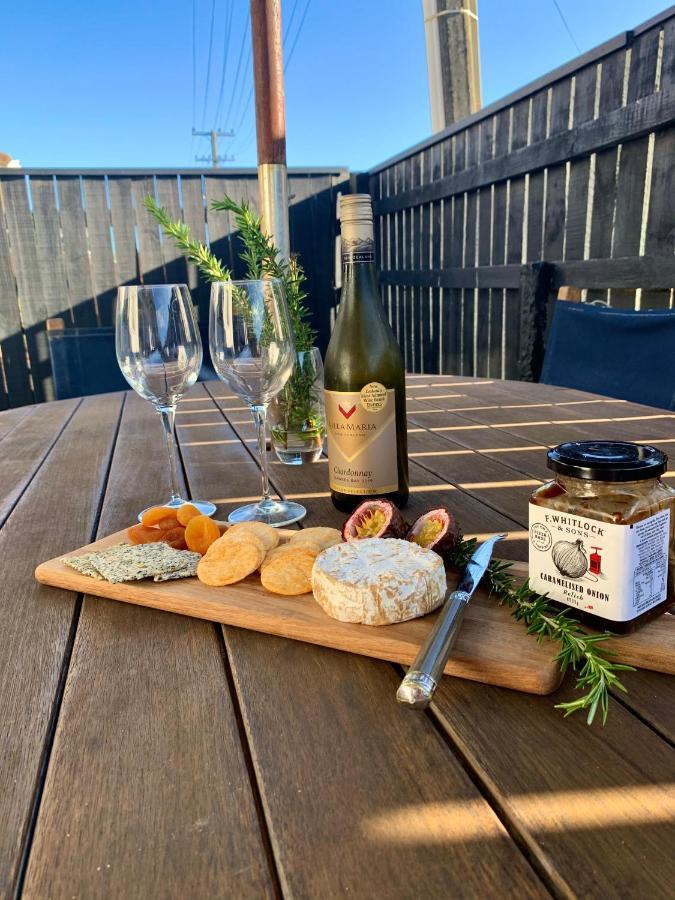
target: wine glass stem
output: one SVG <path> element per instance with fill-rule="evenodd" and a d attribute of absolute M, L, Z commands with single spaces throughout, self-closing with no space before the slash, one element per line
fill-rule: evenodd
<path fill-rule="evenodd" d="M 254 405 L 251 407 L 253 418 L 257 428 L 258 449 L 260 460 L 262 479 L 262 494 L 261 503 L 269 502 L 270 496 L 267 458 L 266 435 L 266 427 L 267 407 L 266 403 L 261 405 Z"/>
<path fill-rule="evenodd" d="M 169 406 L 167 407 L 158 407 L 157 410 L 160 415 L 165 435 L 169 461 L 171 485 L 171 502 L 180 502 L 181 500 L 178 479 L 175 438 L 175 406 Z"/>

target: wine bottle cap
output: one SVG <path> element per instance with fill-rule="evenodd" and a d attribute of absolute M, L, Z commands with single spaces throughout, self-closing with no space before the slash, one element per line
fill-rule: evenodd
<path fill-rule="evenodd" d="M 340 196 L 339 215 L 341 223 L 350 222 L 372 222 L 373 217 L 371 196 L 368 194 L 351 194 Z"/>

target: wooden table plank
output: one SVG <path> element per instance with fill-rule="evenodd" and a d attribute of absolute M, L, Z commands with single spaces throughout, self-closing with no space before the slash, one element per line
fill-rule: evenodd
<path fill-rule="evenodd" d="M 0 454 L 0 526 L 4 522 L 14 505 L 57 440 L 78 405 L 78 401 L 69 400 L 56 403 L 44 404 L 36 408 L 34 414 L 21 420 L 5 437 Z"/>
<path fill-rule="evenodd" d="M 675 677 L 670 677 L 646 670 L 641 670 L 624 675 L 624 682 L 628 690 L 628 695 L 618 694 L 618 699 L 639 715 L 663 736 L 667 738 L 671 743 L 675 745 Z"/>
<path fill-rule="evenodd" d="M 531 852 L 540 871 L 548 873 L 552 889 L 563 896 L 619 896 L 623 898 L 670 897 L 675 876 L 675 858 L 671 850 L 675 836 L 675 808 L 673 790 L 675 755 L 666 743 L 628 711 L 612 700 L 607 726 L 586 726 L 583 716 L 565 719 L 548 698 L 532 697 L 512 691 L 446 678 L 437 693 L 434 709 L 446 731 L 488 793 L 503 810 L 507 820 Z M 568 688 L 555 697 L 568 700 L 575 692 Z"/>
<path fill-rule="evenodd" d="M 385 884 L 387 897 L 409 897 L 421 893 L 482 893 L 488 885 L 500 885 L 500 896 L 544 894 L 536 876 L 442 742 L 427 718 L 408 715 L 395 704 L 396 673 L 388 664 L 232 628 L 222 629 L 248 737 L 282 888 L 286 895 L 331 897 L 348 892 L 360 896 L 381 896 Z M 241 445 L 228 443 L 229 427 L 214 421 L 205 406 L 181 416 L 180 439 L 192 494 L 207 497 L 221 496 L 228 488 L 240 491 L 241 480 L 230 481 L 231 464 L 242 475 Z M 303 467 L 274 466 L 274 478 L 285 494 L 300 473 L 306 493 L 326 477 L 324 465 Z M 235 400 L 209 385 L 240 430 L 248 427 L 238 413 Z M 451 797 L 467 810 L 462 819 L 445 814 L 443 806 Z M 185 443 L 185 435 L 197 418 L 202 444 Z M 454 835 L 440 854 L 434 835 L 439 830 Z M 249 455 L 247 487 L 257 483 L 258 467 Z M 212 446 L 219 447 L 220 468 L 204 464 Z M 321 520 L 317 509 L 313 523 L 331 520 L 324 499 Z M 490 840 L 490 855 L 481 852 L 481 840 Z"/>
<path fill-rule="evenodd" d="M 259 897 L 273 895 L 275 890 L 267 859 L 216 630 L 208 623 L 93 598 L 84 599 L 25 881 L 24 897 L 83 897 L 216 896 Z M 99 536 L 132 522 L 139 508 L 168 496 L 168 481 L 159 420 L 148 404 L 131 394 L 126 404 L 102 509 Z"/>
<path fill-rule="evenodd" d="M 508 557 L 514 559 L 524 559 L 528 549 L 521 528 L 517 523 L 498 512 L 487 507 L 480 501 L 465 492 L 458 491 L 455 485 L 411 460 L 410 469 L 411 495 L 404 512 L 406 520 L 412 521 L 432 505 L 450 503 L 468 536 L 490 532 L 502 531 L 508 533 Z M 303 525 L 326 524 L 340 528 L 346 516 L 327 503 L 330 496 L 325 458 L 310 466 L 291 467 L 279 463 L 271 452 L 270 457 L 270 477 L 277 491 L 283 490 L 284 496 L 299 501 L 307 508 L 308 514 Z M 234 432 L 248 441 L 253 440 L 254 428 L 248 414 L 240 413 L 233 405 L 236 399 L 223 384 L 208 383 L 207 388 L 227 418 Z M 283 487 L 278 483 L 281 478 Z"/>
<path fill-rule="evenodd" d="M 33 580 L 34 567 L 48 555 L 56 555 L 91 539 L 95 523 L 97 497 L 104 481 L 122 398 L 110 395 L 85 400 L 66 427 L 36 476 L 29 484 L 0 533 L 0 558 L 4 559 L 0 608 L 0 632 L 2 639 L 0 658 L 0 815 L 0 897 L 13 895 L 31 822 L 34 799 L 41 786 L 43 758 L 59 696 L 63 665 L 70 648 L 75 597 L 67 592 L 41 587 Z M 50 408 L 60 426 L 67 407 L 60 404 L 58 410 Z M 81 453 L 86 442 L 87 453 Z"/>
<path fill-rule="evenodd" d="M 4 410 L 0 418 L 0 441 L 4 439 L 7 435 L 13 431 L 22 420 L 35 411 L 36 407 L 31 405 L 20 407 L 13 409 Z"/>

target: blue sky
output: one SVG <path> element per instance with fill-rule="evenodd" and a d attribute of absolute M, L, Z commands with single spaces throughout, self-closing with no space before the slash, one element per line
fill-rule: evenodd
<path fill-rule="evenodd" d="M 11 2 L 4 0 L 0 36 L 0 149 L 20 159 L 24 166 L 65 167 L 185 167 L 195 165 L 194 155 L 209 151 L 204 139 L 191 139 L 191 126 L 237 128 L 236 138 L 222 141 L 222 152 L 235 152 L 235 166 L 255 165 L 254 103 L 247 103 L 252 85 L 247 24 L 248 0 L 216 0 L 208 94 L 206 88 L 213 0 L 196 0 L 196 110 L 193 115 L 192 0 L 119 0 L 95 4 L 88 0 L 38 0 Z M 353 169 L 368 168 L 428 136 L 431 132 L 421 0 L 308 0 L 283 0 L 287 57 L 286 80 L 289 165 L 345 165 Z M 478 0 L 483 102 L 488 104 L 579 54 L 560 18 L 553 0 Z M 581 52 L 657 14 L 665 5 L 662 0 L 557 0 Z M 220 117 L 214 122 L 219 97 L 227 23 L 231 23 Z M 240 53 L 239 83 L 235 79 Z"/>

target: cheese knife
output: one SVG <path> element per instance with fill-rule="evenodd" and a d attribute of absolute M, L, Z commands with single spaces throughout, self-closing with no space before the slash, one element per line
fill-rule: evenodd
<path fill-rule="evenodd" d="M 495 543 L 505 538 L 504 533 L 492 537 L 477 547 L 463 572 L 456 588 L 447 592 L 445 602 L 433 627 L 419 651 L 412 666 L 403 679 L 397 691 L 397 701 L 404 706 L 417 709 L 426 708 L 431 701 L 460 628 L 466 607 L 488 567 Z"/>

